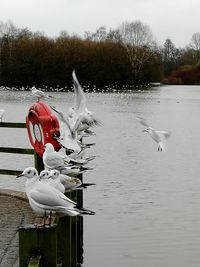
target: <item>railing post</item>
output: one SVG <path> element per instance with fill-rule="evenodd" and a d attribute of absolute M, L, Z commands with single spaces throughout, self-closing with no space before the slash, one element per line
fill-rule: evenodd
<path fill-rule="evenodd" d="M 71 267 L 76 267 L 77 265 L 77 217 L 80 217 L 78 216 L 75 216 L 71 217 Z M 71 196 L 70 197 L 73 201 L 77 202 L 77 191 L 75 190 L 70 193 Z"/>
<path fill-rule="evenodd" d="M 36 256 L 32 256 L 29 262 L 29 263 L 28 267 L 42 267 L 41 263 L 41 259 L 42 259 L 41 255 L 34 255 Z"/>
<path fill-rule="evenodd" d="M 34 150 L 34 155 L 35 167 L 38 171 L 39 174 L 43 169 L 44 171 L 44 167 L 43 160 Z"/>
<path fill-rule="evenodd" d="M 83 263 L 83 216 L 78 216 L 77 219 L 77 263 L 81 266 Z M 83 190 L 77 190 L 77 203 L 79 207 L 83 207 Z M 83 181 L 83 174 L 80 174 L 78 178 L 82 181 Z"/>
<path fill-rule="evenodd" d="M 56 227 L 55 225 L 48 227 L 36 228 L 35 226 L 31 225 L 32 226 L 20 227 L 19 230 L 19 266 L 22 267 L 27 267 L 29 263 L 31 256 L 37 255 L 41 255 L 41 262 L 42 266 L 55 267 L 57 266 L 57 232 Z"/>
<path fill-rule="evenodd" d="M 58 261 L 62 263 L 62 267 L 71 267 L 71 217 L 69 216 L 64 216 L 66 217 L 59 218 L 59 221 L 57 227 L 57 231 L 58 249 Z"/>

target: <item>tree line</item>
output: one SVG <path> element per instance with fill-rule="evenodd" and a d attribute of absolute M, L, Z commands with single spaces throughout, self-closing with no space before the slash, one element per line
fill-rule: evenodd
<path fill-rule="evenodd" d="M 74 34 L 70 35 L 65 31 L 60 32 L 59 36 L 55 38 L 51 38 L 40 32 L 33 33 L 27 28 L 17 28 L 11 21 L 4 23 L 0 21 L 0 85 L 11 86 L 50 86 L 54 87 L 60 86 L 68 88 L 72 85 L 71 71 L 75 69 L 81 83 L 89 87 L 93 86 L 119 88 L 130 86 L 139 86 L 155 82 L 159 82 L 171 84 L 200 84 L 200 33 L 193 33 L 190 44 L 183 48 L 177 48 L 174 44 L 171 39 L 167 38 L 162 46 L 158 45 L 154 40 L 152 32 L 148 26 L 139 21 L 127 22 L 122 23 L 117 29 L 110 29 L 109 31 L 104 27 L 100 27 L 94 32 L 85 32 L 84 38 Z"/>

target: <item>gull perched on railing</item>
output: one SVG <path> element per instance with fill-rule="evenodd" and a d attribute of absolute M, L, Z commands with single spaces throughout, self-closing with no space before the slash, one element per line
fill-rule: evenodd
<path fill-rule="evenodd" d="M 82 166 L 71 165 L 70 163 L 70 165 L 62 167 L 60 167 L 56 168 L 60 171 L 60 173 L 71 177 L 75 177 L 79 176 L 79 175 L 84 173 L 89 170 L 91 170 L 94 168 Z"/>
<path fill-rule="evenodd" d="M 143 130 L 143 132 L 147 132 L 156 143 L 158 143 L 158 151 L 162 151 L 166 152 L 165 145 L 165 141 L 171 136 L 171 132 L 169 131 L 156 130 L 148 125 L 144 119 L 140 117 L 137 117 L 137 119 L 140 123 L 142 125 L 146 127 L 148 127 Z"/>
<path fill-rule="evenodd" d="M 37 90 L 35 86 L 34 85 L 31 89 L 32 94 L 37 97 L 37 101 L 39 102 L 41 98 L 49 98 L 53 96 L 47 95 L 42 91 L 38 89 Z"/>
<path fill-rule="evenodd" d="M 42 170 L 39 175 L 39 180 L 43 182 L 48 182 L 48 180 L 50 176 L 50 171 L 46 170 Z"/>
<path fill-rule="evenodd" d="M 52 186 L 58 189 L 59 191 L 64 192 L 66 191 L 84 189 L 88 187 L 88 186 L 97 185 L 93 183 L 83 183 L 79 178 L 73 177 L 68 176 L 64 174 L 62 174 L 57 170 L 55 169 L 50 171 L 46 170 L 42 170 L 39 175 L 39 179 L 41 182 L 48 183 Z M 61 183 L 62 185 L 59 184 Z M 63 188 L 64 185 L 64 190 Z"/>
<path fill-rule="evenodd" d="M 48 184 L 49 183 L 44 183 L 39 180 L 38 172 L 34 167 L 29 167 L 24 170 L 22 174 L 21 174 L 16 177 L 26 177 L 27 179 L 25 187 L 26 193 L 31 207 L 35 213 L 45 218 L 46 214 L 50 214 L 53 213 L 58 216 L 65 216 L 67 215 L 72 216 L 76 216 L 80 214 L 87 214 L 91 215 L 96 214 L 89 210 L 78 208 L 76 203 L 67 197 L 62 193 Z"/>
<path fill-rule="evenodd" d="M 65 154 L 60 152 L 55 151 L 55 150 L 52 144 L 50 143 L 46 143 L 44 147 L 45 147 L 45 150 L 43 154 L 43 161 L 45 168 L 46 169 L 50 170 L 68 166 L 70 164 L 79 165 L 81 166 L 86 164 L 94 158 L 95 157 L 89 157 L 85 159 L 79 158 L 81 159 L 75 159 L 71 158 Z"/>
<path fill-rule="evenodd" d="M 61 183 L 59 175 L 60 175 L 60 172 L 58 170 L 54 169 L 55 170 L 51 170 L 50 173 L 49 180 L 49 184 L 58 190 L 63 193 L 65 193 L 65 188 L 63 184 Z"/>

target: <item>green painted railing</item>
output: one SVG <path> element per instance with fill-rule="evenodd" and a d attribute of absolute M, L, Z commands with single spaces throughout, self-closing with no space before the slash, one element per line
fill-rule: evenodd
<path fill-rule="evenodd" d="M 11 122 L 0 122 L 0 127 L 13 128 L 26 128 L 26 124 L 25 123 Z"/>

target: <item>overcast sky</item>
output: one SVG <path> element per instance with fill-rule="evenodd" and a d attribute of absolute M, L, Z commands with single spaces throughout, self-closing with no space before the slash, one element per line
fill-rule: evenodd
<path fill-rule="evenodd" d="M 83 36 L 85 31 L 95 32 L 97 28 L 104 26 L 109 30 L 110 28 L 115 29 L 124 21 L 132 21 L 139 20 L 143 23 L 149 26 L 156 40 L 159 44 L 163 44 L 166 38 L 170 38 L 177 47 L 184 47 L 189 44 L 193 33 L 200 32 L 200 0 L 0 0 L 0 21 L 6 22 L 10 20 L 18 27 L 28 27 L 32 32 L 39 31 L 43 32 L 48 36 L 54 37 L 59 35 L 60 31 L 65 30 L 70 34 L 75 33 Z"/>

